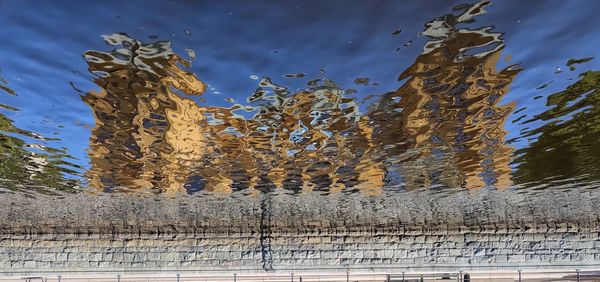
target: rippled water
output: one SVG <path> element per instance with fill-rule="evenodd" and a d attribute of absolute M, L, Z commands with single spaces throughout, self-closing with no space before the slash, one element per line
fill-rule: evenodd
<path fill-rule="evenodd" d="M 600 62 L 597 56 L 600 39 L 599 1 L 503 1 L 460 4 L 447 1 L 314 1 L 286 2 L 228 1 L 208 4 L 200 1 L 144 2 L 103 1 L 96 3 L 33 1 L 0 1 L 0 34 L 4 40 L 0 48 L 0 187 L 5 191 L 54 193 L 58 191 L 186 193 L 192 194 L 208 192 L 254 194 L 282 189 L 290 194 L 360 192 L 369 195 L 419 189 L 479 189 L 550 188 L 563 184 L 594 185 L 600 178 Z"/>

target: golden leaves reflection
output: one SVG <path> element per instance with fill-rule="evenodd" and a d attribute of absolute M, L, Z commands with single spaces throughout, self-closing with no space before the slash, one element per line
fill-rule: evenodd
<path fill-rule="evenodd" d="M 264 77 L 255 93 L 248 98 L 249 106 L 237 104 L 231 108 L 202 106 L 184 95 L 202 95 L 206 85 L 193 74 L 180 68 L 189 64 L 173 52 L 169 42 L 144 43 L 123 34 L 105 35 L 105 40 L 117 49 L 107 52 L 89 51 L 84 54 L 91 72 L 97 75 L 94 82 L 102 88 L 99 92 L 90 92 L 82 98 L 92 108 L 96 121 L 89 150 L 92 166 L 88 173 L 91 186 L 108 191 L 124 191 L 140 189 L 163 191 L 268 191 L 281 188 L 296 192 L 320 191 L 330 193 L 340 191 L 361 191 L 375 195 L 388 185 L 412 189 L 423 186 L 465 187 L 472 188 L 487 186 L 504 187 L 511 185 L 510 157 L 513 149 L 506 145 L 504 124 L 514 105 L 501 105 L 500 101 L 519 69 L 512 67 L 497 71 L 496 66 L 503 44 L 500 35 L 489 28 L 473 29 L 459 29 L 456 24 L 470 22 L 474 16 L 482 13 L 487 2 L 482 2 L 429 22 L 424 33 L 430 40 L 412 65 L 399 76 L 404 84 L 394 91 L 383 94 L 365 113 L 361 113 L 357 102 L 331 81 L 324 79 L 311 82 L 308 88 L 294 93 Z M 245 118 L 236 112 L 249 110 L 255 114 L 252 118 Z"/>

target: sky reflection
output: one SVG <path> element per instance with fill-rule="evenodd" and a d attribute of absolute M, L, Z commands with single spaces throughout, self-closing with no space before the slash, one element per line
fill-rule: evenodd
<path fill-rule="evenodd" d="M 156 192 L 214 190 L 218 191 L 288 189 L 295 193 L 305 191 L 365 191 L 370 195 L 385 187 L 398 190 L 426 187 L 506 188 L 519 183 L 542 181 L 549 177 L 595 176 L 595 146 L 596 74 L 584 72 L 599 69 L 598 58 L 575 66 L 575 71 L 566 66 L 568 60 L 597 56 L 599 18 L 593 14 L 600 4 L 594 1 L 583 2 L 541 1 L 533 5 L 504 1 L 481 5 L 487 14 L 466 16 L 469 9 L 443 0 L 434 3 L 382 1 L 375 4 L 358 1 L 258 2 L 228 1 L 212 5 L 191 1 L 138 4 L 106 1 L 100 4 L 1 1 L 0 24 L 6 41 L 0 49 L 0 65 L 6 88 L 0 95 L 0 103 L 19 110 L 0 109 L 13 127 L 45 137 L 42 143 L 3 127 L 1 136 L 12 136 L 29 144 L 40 143 L 70 155 L 65 179 L 80 179 L 82 187 L 92 186 L 106 192 L 154 188 Z M 154 74 L 131 62 L 132 45 L 168 44 L 157 53 L 166 56 Z M 100 78 L 90 57 L 102 58 L 114 47 L 129 50 L 115 66 L 127 71 L 120 85 L 114 72 Z M 187 72 L 204 90 L 174 87 L 167 80 L 178 72 Z M 168 119 L 168 109 L 181 112 L 191 136 L 179 135 L 176 122 Z M 543 146 L 553 132 L 570 129 L 579 120 L 586 120 L 586 131 L 574 131 Z M 166 106 L 153 107 L 151 99 L 139 93 L 164 93 Z M 102 42 L 100 35 L 116 36 L 116 32 L 127 34 L 111 47 Z M 570 104 L 573 110 L 553 112 L 556 103 Z M 141 127 L 154 128 L 144 139 L 134 132 Z M 568 150 L 551 145 L 567 140 L 575 146 Z M 226 116 L 226 126 L 210 121 L 211 116 Z M 548 126 L 553 117 L 569 121 L 566 125 Z M 189 68 L 170 60 L 173 55 L 190 62 Z M 157 83 L 140 92 L 130 84 Z M 5 173 L 1 177 L 19 183 L 23 177 Z M 113 105 L 135 100 L 135 106 L 124 108 Z M 551 150 L 561 148 L 556 154 L 539 154 L 539 150 Z M 567 171 L 548 166 L 569 163 Z M 26 146 L 10 143 L 4 150 Z M 148 115 L 156 124 L 139 121 Z M 464 60 L 462 53 L 466 47 L 472 50 Z M 576 149 L 585 157 L 571 157 Z M 99 138 L 109 131 L 111 138 Z M 469 96 L 476 87 L 482 91 Z M 141 113 L 141 105 L 151 110 Z M 18 96 L 8 94 L 7 89 L 13 90 Z M 322 112 L 323 121 L 314 115 Z"/>

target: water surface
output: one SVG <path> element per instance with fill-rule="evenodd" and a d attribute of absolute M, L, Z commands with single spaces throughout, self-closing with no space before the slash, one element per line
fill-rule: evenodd
<path fill-rule="evenodd" d="M 597 55 L 600 2 L 592 1 L 481 2 L 363 1 L 227 1 L 216 3 L 196 1 L 146 2 L 101 1 L 96 3 L 31 1 L 0 1 L 0 33 L 5 40 L 0 48 L 0 186 L 3 193 L 139 193 L 207 195 L 218 194 L 255 195 L 282 191 L 289 195 L 351 193 L 374 197 L 415 190 L 482 189 L 532 193 L 540 189 L 556 189 L 570 185 L 594 189 L 600 177 L 600 64 Z"/>

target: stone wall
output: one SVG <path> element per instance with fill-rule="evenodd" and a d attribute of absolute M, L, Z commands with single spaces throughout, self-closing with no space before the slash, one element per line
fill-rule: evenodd
<path fill-rule="evenodd" d="M 315 194 L 289 195 L 275 193 L 252 196 L 226 195 L 205 195 L 201 197 L 148 195 L 142 197 L 130 195 L 100 195 L 82 194 L 51 196 L 0 193 L 0 272 L 41 271 L 106 270 L 128 271 L 137 269 L 222 270 L 283 270 L 326 268 L 342 269 L 345 264 L 364 269 L 397 267 L 456 268 L 477 267 L 583 265 L 600 262 L 600 190 L 575 186 L 564 188 L 522 191 L 517 189 L 507 191 L 483 190 L 388 192 L 376 197 L 354 194 L 319 195 Z"/>
<path fill-rule="evenodd" d="M 167 270 L 268 270 L 283 271 L 322 268 L 341 268 L 348 263 L 353 269 L 391 267 L 411 268 L 420 267 L 431 268 L 435 267 L 448 268 L 471 266 L 544 266 L 592 264 L 600 260 L 600 241 L 599 230 L 584 230 L 564 225 L 560 226 L 539 226 L 526 229 L 505 229 L 475 230 L 464 228 L 449 230 L 300 230 L 294 232 L 271 232 L 268 249 L 259 233 L 241 233 L 219 234 L 210 233 L 192 234 L 128 234 L 107 235 L 89 234 L 28 234 L 4 236 L 0 241 L 0 269 L 7 271 L 63 271 L 86 270 L 90 271 L 158 269 Z"/>

